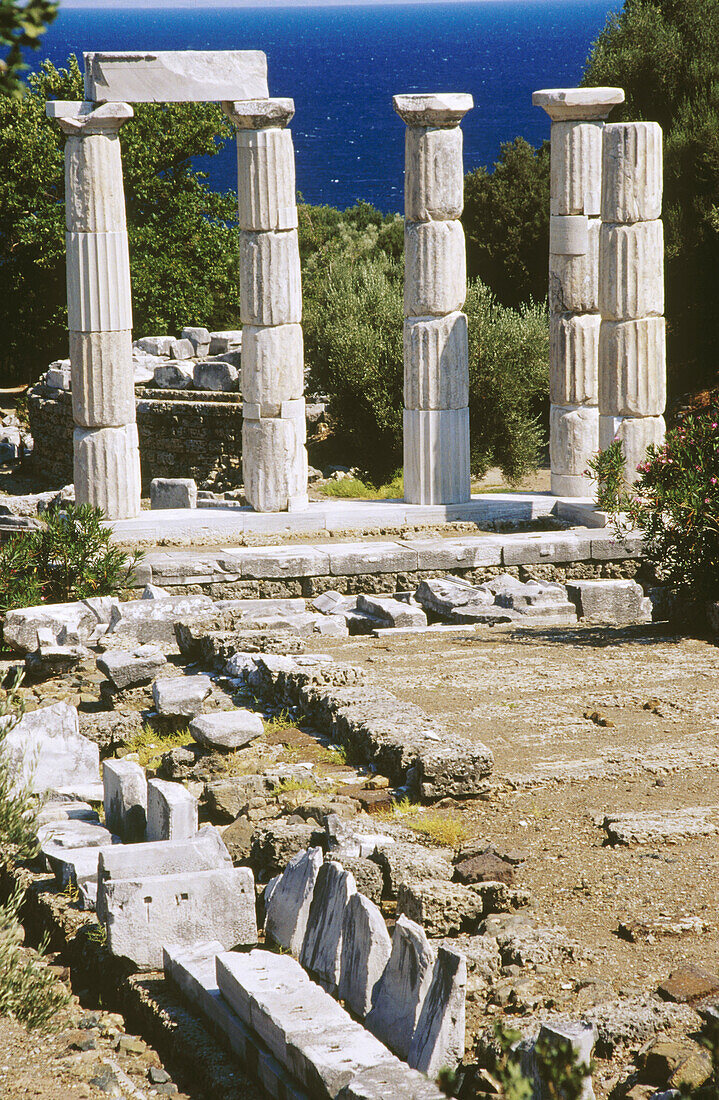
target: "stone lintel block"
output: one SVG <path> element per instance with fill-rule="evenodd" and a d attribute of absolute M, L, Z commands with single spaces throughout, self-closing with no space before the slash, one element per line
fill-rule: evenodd
<path fill-rule="evenodd" d="M 242 376 L 241 390 L 245 402 L 267 405 L 279 405 L 283 402 L 301 397 L 304 389 L 304 354 L 302 328 L 298 323 L 266 327 L 247 325 L 243 331 Z"/>
<path fill-rule="evenodd" d="M 116 133 L 123 124 L 134 116 L 134 111 L 128 103 L 120 102 L 103 104 L 99 105 L 95 102 L 87 101 L 47 101 L 46 106 L 46 116 L 55 121 L 66 134 L 80 134 L 89 135 L 99 133 Z"/>
<path fill-rule="evenodd" d="M 466 502 L 471 498 L 470 477 L 469 410 L 465 408 L 456 410 L 404 410 L 403 417 L 404 438 L 404 479 L 405 501 L 416 504 L 453 504 Z"/>
<path fill-rule="evenodd" d="M 599 309 L 603 319 L 617 321 L 632 320 L 654 315 L 662 315 L 664 311 L 664 252 L 663 225 L 660 220 L 624 225 L 602 223 L 600 233 L 600 248 Z"/>
<path fill-rule="evenodd" d="M 622 322 L 602 321 L 599 339 L 599 407 L 602 414 L 614 416 L 641 417 L 659 416 L 664 412 L 666 404 L 666 351 L 665 322 L 663 317 L 649 317 L 644 319 Z"/>
<path fill-rule="evenodd" d="M 589 249 L 589 220 L 585 215 L 558 216 L 550 216 L 550 235 L 549 250 L 551 255 L 570 256 L 585 256 Z"/>
<path fill-rule="evenodd" d="M 621 442 L 625 459 L 625 475 L 628 482 L 633 483 L 639 477 L 637 467 L 646 460 L 647 448 L 652 445 L 659 446 L 663 444 L 666 432 L 666 426 L 663 416 L 641 417 L 617 417 L 602 415 L 599 419 L 599 446 L 604 451 L 616 438 Z"/>
<path fill-rule="evenodd" d="M 460 310 L 466 297 L 466 253 L 464 231 L 459 221 L 416 223 L 408 221 L 405 225 L 405 281 L 404 298 L 405 316 L 412 317 L 438 316 Z"/>
<path fill-rule="evenodd" d="M 147 784 L 147 841 L 190 840 L 196 836 L 198 829 L 198 815 L 197 800 L 182 784 L 156 779 L 150 779 Z"/>
<path fill-rule="evenodd" d="M 469 384 L 467 319 L 463 313 L 456 311 L 439 318 L 409 318 L 404 323 L 404 406 L 408 409 L 462 409 L 468 405 Z"/>
<path fill-rule="evenodd" d="M 243 324 L 269 326 L 300 323 L 302 315 L 301 277 L 297 230 L 263 232 L 240 231 L 240 277 L 241 319 Z"/>
<path fill-rule="evenodd" d="M 106 427 L 118 427 L 135 422 L 136 413 L 131 331 L 85 332 L 70 331 L 69 338 L 72 384 L 73 419 L 76 425 L 87 428 Z"/>
<path fill-rule="evenodd" d="M 549 254 L 549 307 L 551 313 L 598 313 L 599 238 L 600 228 L 600 219 L 587 219 L 587 252 L 579 255 L 567 254 Z"/>
<path fill-rule="evenodd" d="M 550 215 L 576 215 L 599 216 L 601 203 L 602 169 L 602 132 L 604 124 L 599 121 L 566 121 L 553 123 L 551 129 L 550 180 Z"/>
<path fill-rule="evenodd" d="M 68 137 L 65 147 L 65 182 L 66 228 L 72 232 L 116 232 L 126 230 L 125 201 L 120 140 L 117 131 L 106 129 L 98 133 L 81 132 Z"/>
<path fill-rule="evenodd" d="M 605 222 L 630 224 L 641 221 L 653 221 L 661 216 L 663 185 L 662 129 L 656 122 L 634 122 L 607 125 L 603 137 L 603 173 L 602 218 Z"/>
<path fill-rule="evenodd" d="M 68 324 L 69 329 L 84 333 L 106 331 L 124 331 L 132 329 L 131 289 L 127 232 L 122 231 L 100 233 L 70 232 L 66 233 Z"/>
<path fill-rule="evenodd" d="M 592 88 L 570 88 L 544 89 L 533 92 L 532 97 L 533 105 L 543 108 L 554 122 L 574 120 L 581 121 L 606 119 L 614 106 L 622 104 L 625 98 L 624 92 L 621 88 L 603 87 Z"/>
<path fill-rule="evenodd" d="M 331 575 L 342 576 L 371 573 L 415 571 L 418 567 L 418 555 L 416 550 L 400 543 L 357 542 L 351 543 L 328 544 L 322 548 L 328 555 Z"/>
<path fill-rule="evenodd" d="M 242 230 L 251 231 L 286 230 L 296 228 L 298 224 L 295 177 L 295 162 L 292 136 L 289 130 L 276 128 L 260 130 L 237 130 L 238 198 L 239 225 Z"/>
<path fill-rule="evenodd" d="M 307 496 L 307 484 L 306 421 L 300 417 L 286 418 L 243 419 L 242 431 L 242 463 L 246 498 L 254 509 L 261 512 L 276 512 L 288 510 L 291 500 Z"/>
<path fill-rule="evenodd" d="M 582 476 L 588 465 L 589 459 L 599 450 L 598 422 L 599 415 L 597 406 L 562 407 L 553 405 L 550 410 L 550 464 L 553 473 L 577 476 Z"/>
<path fill-rule="evenodd" d="M 78 504 L 88 504 L 102 509 L 107 519 L 112 520 L 136 518 L 140 513 L 141 486 L 139 449 L 137 428 L 134 423 L 121 427 L 109 427 L 93 429 L 76 428 L 73 436 L 75 497 Z"/>
<path fill-rule="evenodd" d="M 219 102 L 268 97 L 266 54 L 261 51 L 200 51 L 183 50 L 177 51 L 84 52 L 85 71 L 84 78 L 86 99 L 95 102 Z"/>
<path fill-rule="evenodd" d="M 295 112 L 294 101 L 290 98 L 249 99 L 242 101 L 226 101 L 221 104 L 224 112 L 236 128 L 244 130 L 260 130 L 268 128 L 283 128 L 290 122 Z"/>
<path fill-rule="evenodd" d="M 408 126 L 419 127 L 450 128 L 457 127 L 465 115 L 474 105 L 473 97 L 467 93 L 413 93 L 393 95 L 393 108 Z"/>
<path fill-rule="evenodd" d="M 404 188 L 405 218 L 412 222 L 459 219 L 463 209 L 463 135 L 459 127 L 445 130 L 414 127 L 407 127 L 405 138 L 405 183 Z"/>
<path fill-rule="evenodd" d="M 587 405 L 597 404 L 598 349 L 601 320 L 599 314 L 550 314 L 549 390 L 551 403 L 560 406 Z"/>

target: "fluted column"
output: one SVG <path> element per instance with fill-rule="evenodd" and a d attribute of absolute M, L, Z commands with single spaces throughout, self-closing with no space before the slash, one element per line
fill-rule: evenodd
<path fill-rule="evenodd" d="M 600 448 L 605 450 L 615 438 L 621 441 L 625 458 L 625 477 L 630 484 L 638 478 L 637 466 L 644 461 L 649 444 L 662 444 L 665 434 L 666 370 L 664 292 L 663 224 L 660 219 L 663 187 L 662 132 L 657 123 L 639 122 L 607 125 L 603 137 L 603 181 L 600 250 L 599 424 Z"/>
<path fill-rule="evenodd" d="M 122 103 L 103 104 L 51 101 L 45 109 L 67 136 L 65 151 L 65 175 L 68 319 L 74 429 L 74 476 L 76 501 L 101 508 L 110 520 L 138 517 L 140 510 L 140 463 L 135 409 L 130 274 L 119 128 L 134 115 L 130 105 Z"/>
<path fill-rule="evenodd" d="M 588 496 L 591 484 L 584 475 L 591 457 L 599 449 L 598 356 L 600 321 L 598 295 L 599 240 L 602 167 L 602 129 L 612 107 L 624 101 L 624 92 L 618 88 L 544 89 L 533 94 L 533 104 L 542 107 L 551 117 L 549 302 L 550 318 L 550 456 L 552 493 L 559 496 Z"/>
<path fill-rule="evenodd" d="M 246 500 L 257 512 L 300 511 L 308 506 L 303 340 L 301 327 L 302 301 L 298 242 L 294 152 L 291 134 L 286 128 L 295 111 L 291 99 L 270 99 L 223 103 L 223 108 L 237 130 L 241 318 L 243 325 L 242 373 L 243 416 L 242 461 Z"/>
<path fill-rule="evenodd" d="M 404 355 L 404 495 L 408 503 L 449 504 L 470 500 L 469 389 L 467 319 L 461 311 L 466 295 L 466 253 L 463 229 L 459 219 L 463 209 L 463 139 L 459 124 L 474 102 L 469 94 L 416 94 L 394 96 L 393 107 L 407 125 L 405 144 L 405 228 Z"/>

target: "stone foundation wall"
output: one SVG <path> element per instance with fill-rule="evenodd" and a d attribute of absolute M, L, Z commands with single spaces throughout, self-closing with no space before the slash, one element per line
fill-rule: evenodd
<path fill-rule="evenodd" d="M 229 393 L 206 394 L 198 400 L 196 393 L 152 389 L 137 390 L 136 404 L 142 474 L 143 491 L 148 492 L 150 481 L 156 477 L 193 477 L 200 488 L 217 489 L 232 488 L 241 483 L 242 404 L 240 395 Z M 73 431 L 72 400 L 69 392 L 49 388 L 43 383 L 39 383 L 28 392 L 28 408 L 34 450 L 31 461 L 33 473 L 58 487 L 73 481 L 72 435 Z"/>

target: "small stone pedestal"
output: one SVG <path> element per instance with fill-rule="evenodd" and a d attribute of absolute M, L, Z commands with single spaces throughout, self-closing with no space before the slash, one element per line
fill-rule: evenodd
<path fill-rule="evenodd" d="M 134 113 L 128 103 L 48 102 L 47 115 L 56 120 L 66 136 L 65 166 L 68 319 L 74 430 L 74 477 L 76 501 L 101 508 L 109 520 L 131 519 L 140 515 L 140 464 L 135 412 L 130 275 L 119 129 Z"/>
<path fill-rule="evenodd" d="M 584 475 L 590 459 L 599 448 L 598 414 L 598 347 L 599 343 L 598 260 L 602 174 L 602 133 L 605 120 L 612 108 L 624 100 L 624 92 L 619 88 L 546 89 L 533 93 L 533 104 L 544 109 L 551 119 L 549 303 L 550 313 L 550 456 L 552 493 L 559 496 L 580 497 L 589 495 L 592 483 Z"/>
<path fill-rule="evenodd" d="M 405 149 L 404 486 L 405 501 L 418 504 L 457 504 L 470 500 L 469 390 L 467 319 L 461 311 L 466 295 L 466 255 L 464 233 L 459 218 L 463 209 L 463 169 L 461 120 L 474 103 L 468 94 L 416 94 L 394 96 L 393 107 L 407 125 Z"/>
<path fill-rule="evenodd" d="M 308 507 L 303 342 L 301 324 L 302 306 L 300 265 L 297 232 L 294 153 L 291 133 L 285 128 L 295 112 L 291 99 L 270 99 L 223 103 L 223 108 L 237 130 L 241 318 L 243 323 L 242 371 L 243 418 L 242 458 L 245 495 L 250 505 L 259 512 L 298 511 Z"/>

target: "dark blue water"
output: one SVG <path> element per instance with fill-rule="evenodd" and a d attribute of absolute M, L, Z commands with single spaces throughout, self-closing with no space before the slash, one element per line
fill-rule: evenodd
<path fill-rule="evenodd" d="M 473 93 L 476 108 L 464 120 L 466 168 L 494 164 L 501 144 L 520 134 L 536 145 L 549 135 L 549 121 L 544 112 L 531 106 L 531 91 L 544 87 L 570 86 L 578 83 L 590 45 L 611 12 L 620 9 L 622 0 L 483 0 L 479 2 L 310 8 L 163 9 L 63 9 L 43 41 L 40 53 L 61 64 L 72 51 L 135 49 L 262 49 L 268 56 L 270 94 L 295 98 L 296 116 L 292 125 L 296 149 L 298 187 L 308 201 L 345 207 L 361 197 L 386 211 L 402 209 L 403 124 L 391 109 L 391 96 L 398 92 L 442 90 Z M 204 165 L 215 189 L 236 187 L 234 152 L 228 148 Z"/>

